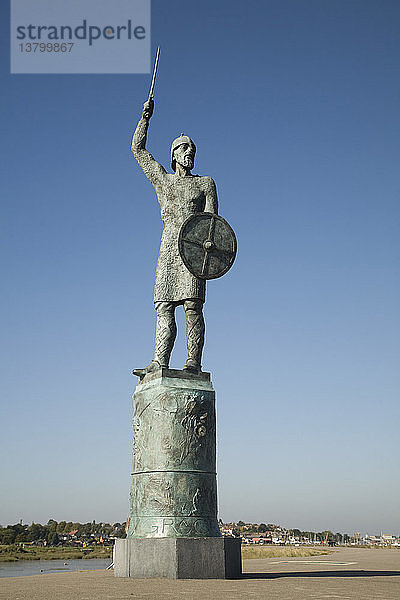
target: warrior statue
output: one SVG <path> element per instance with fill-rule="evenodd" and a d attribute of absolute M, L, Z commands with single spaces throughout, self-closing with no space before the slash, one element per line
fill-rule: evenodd
<path fill-rule="evenodd" d="M 132 139 L 132 153 L 154 188 L 160 205 L 163 229 L 156 271 L 154 299 L 157 316 L 154 360 L 146 367 L 132 371 L 139 378 L 133 398 L 133 458 L 129 526 L 126 539 L 117 540 L 114 555 L 114 575 L 121 577 L 163 577 L 192 579 L 241 577 L 241 539 L 222 537 L 217 518 L 216 440 L 215 394 L 209 373 L 200 372 L 205 330 L 203 310 L 207 280 L 221 277 L 232 266 L 236 253 L 236 237 L 228 223 L 219 215 L 215 183 L 211 178 L 192 174 L 196 149 L 194 142 L 183 133 L 171 143 L 171 174 L 167 172 L 146 149 L 147 132 L 154 108 L 153 92 L 159 54 L 158 48 L 150 92 Z M 187 358 L 183 371 L 169 369 L 169 362 L 176 336 L 175 310 L 182 304 L 186 314 Z"/>
<path fill-rule="evenodd" d="M 146 148 L 146 141 L 149 124 L 154 108 L 154 99 L 150 96 L 143 106 L 142 116 L 133 135 L 132 152 L 146 176 L 154 187 L 160 206 L 163 229 L 156 273 L 154 299 L 157 316 L 154 360 L 145 369 L 136 369 L 132 372 L 140 377 L 164 367 L 168 367 L 176 335 L 175 308 L 183 304 L 186 316 L 187 349 L 188 355 L 184 370 L 197 374 L 201 372 L 201 359 L 204 342 L 205 328 L 203 313 L 203 305 L 205 301 L 205 278 L 199 278 L 192 274 L 185 265 L 181 257 L 178 246 L 178 238 L 183 224 L 189 217 L 198 213 L 218 213 L 218 203 L 215 183 L 211 177 L 194 175 L 191 172 L 194 166 L 196 147 L 193 141 L 187 136 L 182 134 L 171 143 L 171 164 L 174 174 L 169 174 L 153 157 Z"/>

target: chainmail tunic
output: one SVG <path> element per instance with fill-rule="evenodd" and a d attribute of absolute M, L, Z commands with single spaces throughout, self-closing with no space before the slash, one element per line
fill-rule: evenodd
<path fill-rule="evenodd" d="M 210 177 L 190 176 L 183 177 L 166 173 L 165 169 L 161 166 L 145 148 L 148 122 L 141 118 L 134 134 L 132 145 L 132 150 L 138 162 L 155 189 L 160 206 L 163 229 L 156 272 L 154 296 L 154 302 L 165 301 L 179 302 L 189 299 L 199 299 L 205 302 L 205 281 L 197 278 L 191 274 L 185 266 L 179 254 L 178 243 L 179 232 L 184 221 L 190 216 L 199 212 L 207 212 L 218 213 L 218 208 L 216 190 L 214 181 Z"/>

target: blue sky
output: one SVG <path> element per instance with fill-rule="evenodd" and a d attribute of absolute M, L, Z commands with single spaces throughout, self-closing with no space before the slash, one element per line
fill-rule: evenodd
<path fill-rule="evenodd" d="M 203 368 L 211 372 L 217 394 L 219 505 L 222 519 L 272 522 L 300 529 L 399 533 L 399 395 L 399 190 L 398 167 L 399 141 L 399 4 L 393 1 L 349 0 L 194 1 L 152 0 L 152 49 L 162 46 L 148 148 L 168 168 L 170 142 L 183 130 L 197 142 L 196 172 L 216 179 L 221 213 L 232 225 L 238 237 L 238 257 L 232 270 L 220 280 L 209 282 L 205 309 L 207 329 Z M 152 359 L 155 318 L 152 297 L 161 223 L 154 192 L 130 153 L 130 139 L 150 85 L 150 75 L 9 75 L 9 12 L 5 1 L 1 4 L 2 270 L 2 449 L 0 522 L 66 520 L 122 521 L 127 516 L 131 461 L 131 397 L 136 381 L 129 373 Z M 179 336 L 171 365 L 181 369 L 185 359 L 184 315 L 178 314 Z"/>

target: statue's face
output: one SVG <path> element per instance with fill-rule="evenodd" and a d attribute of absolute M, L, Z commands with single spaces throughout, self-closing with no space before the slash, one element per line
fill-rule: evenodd
<path fill-rule="evenodd" d="M 194 159 L 196 150 L 193 144 L 187 143 L 183 143 L 178 146 L 174 151 L 173 157 L 175 161 L 183 167 L 190 170 L 194 168 Z"/>

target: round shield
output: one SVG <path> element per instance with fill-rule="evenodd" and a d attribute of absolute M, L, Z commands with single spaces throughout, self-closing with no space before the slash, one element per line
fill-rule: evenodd
<path fill-rule="evenodd" d="M 198 278 L 207 280 L 221 277 L 230 269 L 236 256 L 237 244 L 234 232 L 228 223 L 221 217 L 215 214 L 202 212 L 190 216 L 183 224 L 179 234 L 178 245 L 180 255 L 187 269 Z"/>

